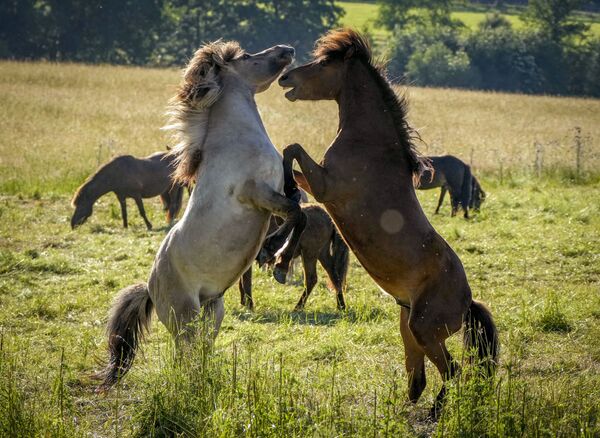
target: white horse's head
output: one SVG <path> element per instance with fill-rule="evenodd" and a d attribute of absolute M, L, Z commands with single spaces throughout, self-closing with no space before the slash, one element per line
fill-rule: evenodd
<path fill-rule="evenodd" d="M 212 105 L 217 99 L 223 87 L 224 78 L 228 76 L 235 76 L 237 82 L 241 82 L 250 88 L 253 93 L 259 93 L 267 89 L 270 85 L 292 61 L 295 52 L 292 47 L 281 45 L 275 46 L 255 54 L 246 53 L 235 41 L 226 42 L 218 41 L 203 46 L 197 50 L 184 72 L 183 80 L 176 99 L 194 109 L 206 108 Z"/>
<path fill-rule="evenodd" d="M 173 175 L 174 179 L 184 185 L 194 182 L 195 175 L 202 158 L 203 145 L 206 135 L 209 109 L 219 98 L 228 84 L 245 87 L 253 94 L 266 90 L 270 85 L 293 60 L 294 48 L 287 46 L 279 45 L 254 54 L 246 53 L 235 41 L 225 42 L 221 40 L 204 45 L 196 51 L 183 73 L 183 80 L 170 104 L 168 112 L 170 122 L 163 128 L 173 130 L 177 145 L 168 153 L 175 158 L 176 169 Z"/>

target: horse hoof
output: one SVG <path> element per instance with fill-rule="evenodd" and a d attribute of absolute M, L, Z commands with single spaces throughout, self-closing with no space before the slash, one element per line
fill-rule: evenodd
<path fill-rule="evenodd" d="M 286 283 L 287 271 L 282 268 L 278 266 L 276 266 L 273 271 L 273 276 L 275 280 L 281 284 L 285 284 Z"/>
<path fill-rule="evenodd" d="M 439 418 L 439 416 L 441 412 L 440 407 L 434 405 L 430 410 L 427 416 L 426 415 L 425 421 L 433 423 L 437 422 Z"/>

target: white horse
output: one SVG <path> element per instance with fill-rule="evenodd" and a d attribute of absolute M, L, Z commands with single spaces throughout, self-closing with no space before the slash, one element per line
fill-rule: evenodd
<path fill-rule="evenodd" d="M 148 325 L 153 307 L 159 319 L 177 339 L 190 340 L 197 329 L 188 324 L 199 315 L 210 324 L 212 337 L 216 336 L 224 315 L 224 293 L 250 266 L 260 249 L 268 227 L 271 213 L 287 218 L 286 223 L 298 220 L 303 224 L 305 219 L 297 203 L 282 195 L 284 184 L 282 158 L 269 139 L 257 109 L 253 94 L 266 90 L 293 58 L 294 49 L 287 46 L 276 46 L 256 54 L 248 54 L 235 42 L 217 42 L 203 46 L 197 51 L 184 72 L 183 82 L 171 103 L 169 129 L 174 130 L 179 143 L 172 152 L 177 158 L 176 178 L 181 182 L 197 181 L 182 219 L 170 230 L 157 253 L 148 283 L 132 285 L 119 293 L 109 315 L 108 327 L 110 362 L 100 375 L 104 380 L 100 390 L 107 389 L 131 368 L 137 345 Z M 302 224 L 292 232 L 291 250 L 280 256 L 279 262 L 286 270 L 303 228 Z M 281 230 L 284 239 L 289 232 L 289 228 Z"/>

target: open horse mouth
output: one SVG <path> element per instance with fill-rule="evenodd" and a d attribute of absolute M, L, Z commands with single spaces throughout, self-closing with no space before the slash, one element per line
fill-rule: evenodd
<path fill-rule="evenodd" d="M 285 89 L 286 88 L 291 88 L 290 90 L 285 93 L 285 97 L 289 100 L 293 102 L 298 99 L 295 97 L 296 85 L 292 83 L 290 79 L 288 74 L 286 73 L 281 76 L 278 82 L 281 87 Z"/>

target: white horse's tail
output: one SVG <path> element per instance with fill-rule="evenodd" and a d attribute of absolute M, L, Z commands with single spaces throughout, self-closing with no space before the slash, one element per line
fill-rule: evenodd
<path fill-rule="evenodd" d="M 99 388 L 100 391 L 108 390 L 128 372 L 133 363 L 139 341 L 143 340 L 144 332 L 148 332 L 153 304 L 149 295 L 147 283 L 140 283 L 128 287 L 120 291 L 115 300 L 111 309 L 107 326 L 108 342 L 108 347 L 110 355 L 109 361 L 104 370 L 95 376 L 103 380 Z"/>

